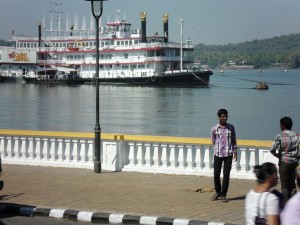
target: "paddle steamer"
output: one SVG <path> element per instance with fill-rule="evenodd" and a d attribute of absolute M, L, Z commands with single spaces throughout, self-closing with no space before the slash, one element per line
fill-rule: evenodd
<path fill-rule="evenodd" d="M 158 86 L 191 86 L 208 87 L 211 71 L 194 64 L 193 54 L 194 46 L 190 39 L 184 42 L 181 37 L 181 43 L 170 42 L 168 35 L 168 24 L 169 18 L 167 14 L 163 14 L 163 35 L 156 34 L 148 36 L 146 34 L 146 12 L 140 13 L 141 25 L 141 29 L 132 29 L 130 22 L 120 16 L 119 10 L 114 21 L 108 21 L 105 26 L 99 26 L 99 78 L 100 84 L 116 84 Z M 30 36 L 12 35 L 12 39 L 13 47 L 0 47 L 1 56 L 0 67 L 0 74 L 2 78 L 9 77 L 22 77 L 27 78 L 41 69 L 58 68 L 64 67 L 75 69 L 81 79 L 79 83 L 93 82 L 95 78 L 96 62 L 96 51 L 95 30 L 92 17 L 88 29 L 84 19 L 81 28 L 78 23 L 78 19 L 72 26 L 68 18 L 65 28 L 61 29 L 60 21 L 54 29 L 51 21 L 50 29 L 46 30 L 42 24 L 38 24 L 38 35 L 34 37 Z M 49 79 L 55 79 L 59 76 L 49 76 Z M 39 83 L 38 78 L 35 83 Z"/>

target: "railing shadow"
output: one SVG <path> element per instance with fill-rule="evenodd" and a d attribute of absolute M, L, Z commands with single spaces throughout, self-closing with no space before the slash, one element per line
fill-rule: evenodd
<path fill-rule="evenodd" d="M 1 201 L 0 206 L 0 219 L 8 218 L 16 216 L 33 216 L 34 208 L 35 210 L 36 206 L 30 205 L 21 204 L 11 203 L 2 203 Z M 0 220 L 0 225 L 1 225 L 1 221 L 2 223 L 4 222 Z"/>

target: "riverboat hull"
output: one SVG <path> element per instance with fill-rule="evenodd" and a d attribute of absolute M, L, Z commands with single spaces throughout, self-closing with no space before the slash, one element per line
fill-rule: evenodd
<path fill-rule="evenodd" d="M 199 87 L 208 87 L 209 83 L 210 75 L 212 75 L 212 71 L 199 71 L 195 72 L 188 72 L 172 73 L 159 76 L 135 77 L 130 77 L 108 78 L 100 78 L 99 83 L 104 85 L 115 84 L 121 85 L 140 86 L 174 86 L 179 87 L 184 86 Z"/>
<path fill-rule="evenodd" d="M 9 76 L 4 76 L 0 75 L 0 83 L 14 83 L 20 81 L 18 80 L 22 80 L 17 77 Z"/>
<path fill-rule="evenodd" d="M 76 79 L 69 79 L 65 80 L 61 79 L 44 79 L 44 80 L 36 78 L 27 77 L 23 77 L 23 80 L 28 84 L 50 84 L 71 85 L 80 85 L 85 83 L 85 80 L 80 78 Z"/>

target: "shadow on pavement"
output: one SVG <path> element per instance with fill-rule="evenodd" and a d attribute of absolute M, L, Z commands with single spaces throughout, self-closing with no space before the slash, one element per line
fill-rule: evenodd
<path fill-rule="evenodd" d="M 246 196 L 247 195 L 242 195 L 244 196 L 241 196 L 233 198 L 229 198 L 230 201 L 237 200 L 245 200 Z"/>

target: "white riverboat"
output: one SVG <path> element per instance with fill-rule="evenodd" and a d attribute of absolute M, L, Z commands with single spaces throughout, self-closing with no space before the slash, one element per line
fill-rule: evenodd
<path fill-rule="evenodd" d="M 141 23 L 141 29 L 131 29 L 131 24 L 125 19 L 121 19 L 120 14 L 118 10 L 115 21 L 108 21 L 105 27 L 100 26 L 99 39 L 99 78 L 100 84 L 117 84 L 136 85 L 159 86 L 191 86 L 208 87 L 210 75 L 212 75 L 212 71 L 203 69 L 201 67 L 194 64 L 193 54 L 194 46 L 192 42 L 188 40 L 183 43 L 182 38 L 180 43 L 170 42 L 168 35 L 168 14 L 163 15 L 163 35 L 159 36 L 157 33 L 151 36 L 146 36 L 146 12 L 140 13 Z M 7 77 L 27 77 L 42 68 L 53 68 L 64 67 L 76 69 L 83 82 L 93 82 L 95 78 L 96 62 L 96 45 L 94 24 L 91 17 L 90 28 L 87 28 L 84 20 L 81 28 L 76 21 L 74 25 L 69 26 L 70 22 L 68 18 L 65 28 L 61 30 L 61 23 L 57 24 L 57 28 L 53 29 L 52 21 L 49 30 L 45 30 L 43 25 L 39 23 L 37 36 L 25 36 L 13 35 L 11 40 L 14 47 L 0 47 L 1 58 L 0 63 L 0 74 L 3 79 Z M 37 79 L 35 83 L 40 83 Z"/>

